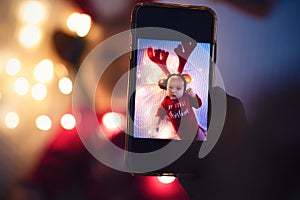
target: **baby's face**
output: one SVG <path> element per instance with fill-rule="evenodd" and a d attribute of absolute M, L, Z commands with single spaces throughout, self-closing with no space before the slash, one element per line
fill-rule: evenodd
<path fill-rule="evenodd" d="M 167 96 L 171 97 L 169 98 L 172 99 L 178 99 L 182 97 L 184 93 L 184 82 L 181 78 L 177 76 L 173 76 L 168 80 L 167 87 Z"/>

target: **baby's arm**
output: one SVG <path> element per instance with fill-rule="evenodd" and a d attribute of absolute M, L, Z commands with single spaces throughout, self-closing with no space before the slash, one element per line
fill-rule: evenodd
<path fill-rule="evenodd" d="M 160 116 L 155 116 L 154 123 L 155 128 L 156 132 L 159 132 L 159 126 L 161 122 L 161 120 L 162 120 Z"/>
<path fill-rule="evenodd" d="M 186 91 L 186 93 L 190 96 L 194 98 L 196 97 L 196 94 L 194 93 L 192 88 L 188 88 Z"/>
<path fill-rule="evenodd" d="M 189 95 L 190 99 L 191 106 L 197 109 L 198 108 L 202 106 L 202 101 L 198 95 L 194 93 L 195 92 L 191 89 L 193 88 L 188 88 L 186 91 L 187 94 Z"/>
<path fill-rule="evenodd" d="M 160 103 L 162 104 L 158 107 L 154 120 L 154 125 L 156 132 L 159 132 L 159 126 L 161 122 L 165 117 L 167 114 L 165 108 L 164 109 L 165 103 L 165 99 Z"/>

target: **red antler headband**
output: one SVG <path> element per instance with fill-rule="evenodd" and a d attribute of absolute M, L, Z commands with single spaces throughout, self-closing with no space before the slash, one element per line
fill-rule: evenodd
<path fill-rule="evenodd" d="M 187 74 L 182 74 L 182 72 L 189 57 L 196 46 L 196 42 L 181 42 L 174 50 L 179 60 L 179 65 L 177 69 L 177 72 L 182 75 L 185 79 L 187 83 L 191 83 L 191 77 Z M 159 49 L 155 49 L 154 51 L 152 47 L 148 47 L 147 52 L 149 59 L 157 65 L 163 72 L 168 78 L 171 74 L 168 69 L 166 65 L 166 62 L 169 55 L 169 52 Z M 160 79 L 159 84 L 162 89 L 166 89 L 165 88 L 161 86 L 164 81 L 165 80 L 161 80 Z"/>

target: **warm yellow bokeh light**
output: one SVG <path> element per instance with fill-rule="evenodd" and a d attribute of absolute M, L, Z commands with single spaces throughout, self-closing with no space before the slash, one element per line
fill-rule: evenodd
<path fill-rule="evenodd" d="M 60 79 L 59 82 L 59 90 L 62 92 L 60 93 L 66 94 L 70 94 L 72 92 L 73 86 L 72 82 L 68 77 L 64 77 Z"/>
<path fill-rule="evenodd" d="M 76 121 L 74 116 L 71 114 L 66 114 L 62 116 L 61 121 L 61 125 L 64 129 L 69 130 L 73 129 L 76 125 Z"/>
<path fill-rule="evenodd" d="M 17 127 L 19 123 L 19 117 L 17 113 L 13 112 L 9 112 L 6 116 L 5 119 L 5 123 L 6 127 L 11 128 L 9 129 L 13 129 Z"/>
<path fill-rule="evenodd" d="M 69 72 L 66 66 L 62 64 L 57 64 L 55 65 L 55 69 L 54 69 L 56 74 L 59 78 L 64 77 L 69 75 Z"/>
<path fill-rule="evenodd" d="M 42 2 L 38 1 L 24 1 L 21 5 L 20 10 L 20 14 L 21 18 L 25 23 L 29 23 L 34 24 L 40 23 L 44 21 L 46 17 L 47 11 L 45 6 Z"/>
<path fill-rule="evenodd" d="M 19 77 L 21 78 L 16 79 L 14 83 L 14 88 L 17 94 L 22 95 L 26 95 L 28 93 L 29 89 L 29 82 L 23 77 Z"/>
<path fill-rule="evenodd" d="M 35 121 L 36 127 L 41 130 L 44 131 L 50 130 L 52 126 L 52 121 L 49 116 L 45 115 L 40 115 L 42 116 L 37 117 Z"/>
<path fill-rule="evenodd" d="M 25 48 L 32 48 L 38 45 L 41 40 L 41 31 L 38 27 L 33 25 L 31 25 L 23 27 L 19 34 L 19 38 L 18 38 L 21 45 Z"/>
<path fill-rule="evenodd" d="M 159 176 L 157 177 L 159 181 L 160 182 L 164 184 L 169 184 L 173 182 L 173 180 L 174 182 L 176 178 L 172 176 Z"/>
<path fill-rule="evenodd" d="M 45 98 L 47 94 L 47 87 L 43 84 L 41 83 L 37 83 L 39 84 L 36 84 L 32 87 L 31 94 L 34 99 L 40 101 L 44 99 L 45 99 Z"/>
<path fill-rule="evenodd" d="M 46 59 L 44 60 L 43 60 L 39 63 L 38 64 L 34 69 L 34 78 L 38 81 L 44 83 L 48 82 L 52 79 L 54 71 L 53 61 Z"/>
<path fill-rule="evenodd" d="M 21 68 L 21 63 L 18 59 L 14 58 L 13 58 L 9 60 L 8 61 L 6 66 L 6 70 L 7 74 L 11 75 L 15 75 L 19 73 Z"/>
<path fill-rule="evenodd" d="M 81 37 L 84 37 L 89 33 L 91 26 L 92 23 L 91 18 L 90 16 L 85 14 L 81 14 L 79 19 L 78 26 L 77 30 L 76 31 L 77 35 Z"/>
<path fill-rule="evenodd" d="M 110 113 L 107 113 L 103 116 L 102 121 L 105 127 L 111 129 L 116 129 L 122 127 L 123 127 L 124 120 L 124 116 L 118 113 L 112 112 L 108 112 Z"/>
<path fill-rule="evenodd" d="M 85 37 L 89 32 L 92 24 L 92 21 L 90 16 L 86 14 L 80 14 L 76 12 L 73 12 L 68 18 L 66 24 L 67 22 L 67 27 L 72 31 L 76 32 L 77 35 L 81 37 Z"/>
<path fill-rule="evenodd" d="M 78 25 L 77 24 L 78 19 L 79 21 L 80 15 L 80 14 L 76 12 L 75 12 L 70 15 L 69 16 L 67 19 L 66 24 L 67 22 L 67 27 L 72 31 L 76 31 Z"/>

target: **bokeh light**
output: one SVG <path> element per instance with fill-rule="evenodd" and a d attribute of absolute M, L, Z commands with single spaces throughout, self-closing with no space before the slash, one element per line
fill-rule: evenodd
<path fill-rule="evenodd" d="M 19 117 L 17 113 L 13 112 L 9 112 L 6 116 L 5 119 L 5 123 L 6 127 L 11 128 L 9 129 L 13 129 L 17 127 L 19 123 Z"/>
<path fill-rule="evenodd" d="M 105 127 L 111 129 L 117 129 L 123 126 L 124 124 L 124 116 L 118 113 L 112 112 L 108 112 L 110 113 L 107 113 L 103 116 L 102 121 Z"/>
<path fill-rule="evenodd" d="M 59 82 L 59 89 L 61 93 L 66 94 L 70 94 L 72 92 L 73 86 L 72 82 L 68 77 L 64 77 L 60 79 Z"/>
<path fill-rule="evenodd" d="M 41 30 L 36 26 L 32 25 L 28 25 L 28 26 L 23 27 L 19 34 L 19 38 L 18 38 L 21 45 L 22 46 L 25 48 L 32 48 L 38 45 L 41 40 L 42 34 L 41 35 Z"/>
<path fill-rule="evenodd" d="M 177 179 L 174 179 L 174 181 L 168 184 L 169 183 L 163 183 L 158 179 L 162 179 L 155 176 L 149 176 L 144 178 L 145 182 L 142 188 L 142 189 L 148 196 L 153 198 L 154 199 L 181 199 L 181 198 L 175 198 L 182 194 L 181 192 L 184 192 Z M 171 176 L 170 179 L 173 179 Z M 186 199 L 187 198 L 183 198 L 182 199 Z"/>
<path fill-rule="evenodd" d="M 50 60 L 46 59 L 44 60 L 43 60 L 39 63 L 37 65 L 34 69 L 34 78 L 38 81 L 44 83 L 49 82 L 53 77 L 54 69 L 53 62 Z"/>
<path fill-rule="evenodd" d="M 6 70 L 7 74 L 11 75 L 15 75 L 19 73 L 21 68 L 21 62 L 17 59 L 15 58 L 11 58 L 13 59 L 9 59 L 6 66 Z"/>
<path fill-rule="evenodd" d="M 14 83 L 14 88 L 17 94 L 22 95 L 26 95 L 28 93 L 29 89 L 29 83 L 26 78 L 22 77 L 21 77 L 17 79 L 16 79 Z"/>
<path fill-rule="evenodd" d="M 45 5 L 42 2 L 38 1 L 26 1 L 22 3 L 20 9 L 20 14 L 21 18 L 25 23 L 29 23 L 33 24 L 40 23 L 45 20 L 47 12 Z"/>
<path fill-rule="evenodd" d="M 39 84 L 36 84 L 32 87 L 31 94 L 34 99 L 40 101 L 44 99 L 45 99 L 45 98 L 47 94 L 47 87 L 43 84 L 41 83 L 37 83 Z"/>
<path fill-rule="evenodd" d="M 157 177 L 159 181 L 160 182 L 164 184 L 169 184 L 175 181 L 176 178 L 172 176 L 159 176 Z"/>
<path fill-rule="evenodd" d="M 61 121 L 61 125 L 64 129 L 69 130 L 73 129 L 76 125 L 76 121 L 74 116 L 71 114 L 66 114 L 62 116 Z"/>
<path fill-rule="evenodd" d="M 57 77 L 61 78 L 59 77 L 64 77 L 69 75 L 69 72 L 66 66 L 62 64 L 56 64 L 55 67 L 55 69 L 54 69 L 57 76 Z"/>
<path fill-rule="evenodd" d="M 76 31 L 77 27 L 77 22 L 80 16 L 80 14 L 76 12 L 75 12 L 71 14 L 70 14 L 68 18 L 67 19 L 66 24 L 67 22 L 67 27 L 72 31 Z"/>
<path fill-rule="evenodd" d="M 36 118 L 35 122 L 36 126 L 39 130 L 46 131 L 50 130 L 52 126 L 52 121 L 49 116 L 45 115 L 40 115 L 40 116 Z"/>
<path fill-rule="evenodd" d="M 78 27 L 76 31 L 77 35 L 81 37 L 85 37 L 89 32 L 91 27 L 91 22 L 92 24 L 91 18 L 90 16 L 85 14 L 81 14 L 80 16 Z"/>
<path fill-rule="evenodd" d="M 85 37 L 89 32 L 91 27 L 92 21 L 90 16 L 86 14 L 80 14 L 76 12 L 73 12 L 68 18 L 66 24 L 67 22 L 67 27 L 72 31 L 76 32 L 77 35 L 81 37 Z"/>

